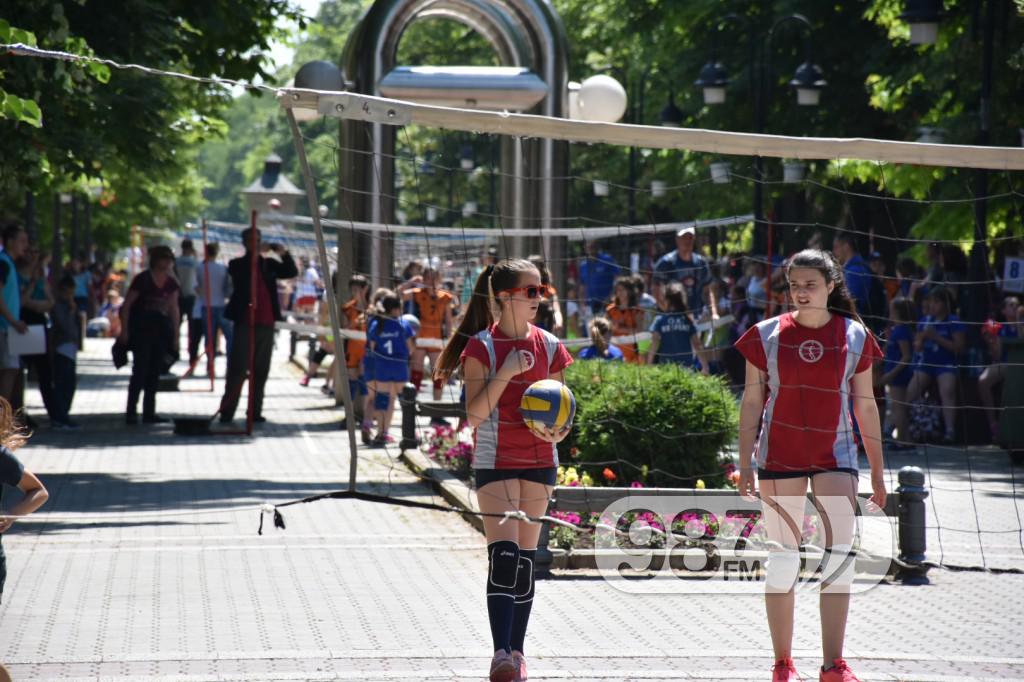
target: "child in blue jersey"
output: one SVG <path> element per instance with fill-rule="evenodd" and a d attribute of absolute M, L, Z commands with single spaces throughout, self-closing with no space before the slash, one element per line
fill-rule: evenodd
<path fill-rule="evenodd" d="M 695 324 L 688 311 L 685 292 L 681 284 L 673 282 L 666 286 L 664 293 L 663 312 L 655 318 L 650 328 L 652 339 L 647 358 L 648 364 L 676 363 L 691 368 L 695 366 L 695 358 L 701 358 L 704 349 Z M 708 362 L 701 361 L 701 372 L 708 375 Z"/>
<path fill-rule="evenodd" d="M 941 402 L 945 429 L 944 442 L 948 444 L 954 442 L 955 426 L 956 392 L 958 372 L 957 356 L 966 349 L 966 329 L 958 317 L 952 313 L 952 293 L 942 286 L 931 289 L 925 300 L 924 316 L 918 324 L 913 345 L 916 356 L 914 373 L 907 390 L 907 402 L 912 403 L 923 395 L 926 390 L 936 383 Z"/>
<path fill-rule="evenodd" d="M 402 309 L 401 299 L 395 293 L 389 292 L 381 298 L 378 310 L 371 320 L 367 332 L 367 356 L 372 358 L 373 378 L 376 384 L 373 403 L 369 410 L 377 413 L 378 423 L 378 433 L 371 443 L 375 446 L 382 446 L 389 442 L 388 430 L 392 421 L 394 401 L 402 387 L 409 379 L 409 360 L 412 352 L 414 332 L 408 323 L 401 319 Z"/>
<path fill-rule="evenodd" d="M 610 321 L 602 316 L 593 318 L 588 326 L 589 333 L 592 345 L 583 348 L 578 355 L 579 359 L 586 360 L 590 359 L 623 360 L 625 355 L 619 348 L 611 343 L 612 335 L 612 327 Z"/>
<path fill-rule="evenodd" d="M 907 390 L 913 375 L 913 327 L 916 317 L 916 311 L 913 302 L 907 298 L 896 298 L 890 302 L 890 324 L 884 336 L 884 358 L 881 372 L 877 379 L 878 386 L 886 388 L 889 418 L 883 431 L 883 436 L 896 439 L 887 444 L 893 449 L 901 449 L 909 444 L 909 412 L 907 400 Z M 896 435 L 892 436 L 894 426 Z"/>

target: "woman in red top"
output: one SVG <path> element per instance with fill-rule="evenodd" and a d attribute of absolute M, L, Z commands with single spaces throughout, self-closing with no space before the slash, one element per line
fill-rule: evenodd
<path fill-rule="evenodd" d="M 128 389 L 126 424 L 138 424 L 137 404 L 141 393 L 143 398 L 143 423 L 152 424 L 168 421 L 156 414 L 156 397 L 161 373 L 176 360 L 179 350 L 178 320 L 180 319 L 178 297 L 180 287 L 173 273 L 175 258 L 172 250 L 162 244 L 149 249 L 149 268 L 138 274 L 132 281 L 121 309 L 121 331 L 119 342 L 133 352 L 133 367 Z"/>
<path fill-rule="evenodd" d="M 872 501 L 884 507 L 886 495 L 877 405 L 874 399 L 871 366 L 882 353 L 858 316 L 837 261 L 827 252 L 809 248 L 793 256 L 785 269 L 793 311 L 763 321 L 748 330 L 735 344 L 746 359 L 746 380 L 740 415 L 739 448 L 740 467 L 739 492 L 750 498 L 758 491 L 751 457 L 755 455 L 766 533 L 773 543 L 766 572 L 766 608 L 776 661 L 772 679 L 785 682 L 799 679 L 791 659 L 794 618 L 794 585 L 800 573 L 799 544 L 809 481 L 824 525 L 826 550 L 821 584 L 820 607 L 824 665 L 818 679 L 829 682 L 850 682 L 857 679 L 841 658 L 855 561 L 851 552 L 856 524 L 856 498 L 858 483 L 858 454 L 850 412 L 851 401 L 871 470 Z"/>
<path fill-rule="evenodd" d="M 526 678 L 523 644 L 533 598 L 533 563 L 540 531 L 538 523 L 506 519 L 496 515 L 519 512 L 535 518 L 545 513 L 555 481 L 557 464 L 556 443 L 565 438 L 569 429 L 537 435 L 526 426 L 519 410 L 522 394 L 535 381 L 549 378 L 564 381 L 563 371 L 573 360 L 555 336 L 531 324 L 546 293 L 539 271 L 528 260 L 504 260 L 484 269 L 474 287 L 473 298 L 459 327 L 439 359 L 434 378 L 446 381 L 461 364 L 464 382 L 467 421 L 475 430 L 475 474 L 480 511 L 495 515 L 483 517 L 489 552 L 487 606 L 495 652 L 490 671 L 491 682 L 509 682 Z"/>

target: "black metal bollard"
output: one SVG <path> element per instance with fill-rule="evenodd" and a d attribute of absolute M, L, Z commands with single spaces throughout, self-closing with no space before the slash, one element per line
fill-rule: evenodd
<path fill-rule="evenodd" d="M 905 466 L 898 473 L 899 485 L 897 489 L 899 496 L 898 518 L 899 558 L 903 564 L 897 574 L 904 584 L 928 584 L 926 558 L 926 515 L 925 500 L 929 494 L 925 484 L 925 473 L 917 466 Z"/>
<path fill-rule="evenodd" d="M 536 554 L 534 558 L 535 578 L 540 579 L 545 579 L 550 577 L 551 573 L 550 569 L 553 561 L 553 555 L 548 545 L 550 536 L 550 524 L 547 520 L 542 523 Z"/>
<path fill-rule="evenodd" d="M 400 450 L 403 451 L 416 448 L 419 444 L 416 434 L 417 401 L 418 389 L 413 383 L 407 383 L 403 388 L 399 397 L 399 403 L 402 409 L 402 437 L 399 446 Z"/>

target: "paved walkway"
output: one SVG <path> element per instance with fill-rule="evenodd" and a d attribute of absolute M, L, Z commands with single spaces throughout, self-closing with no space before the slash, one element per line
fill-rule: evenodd
<path fill-rule="evenodd" d="M 10 574 L 0 617 L 0 656 L 18 680 L 250 681 L 255 680 L 483 680 L 490 652 L 483 595 L 484 541 L 458 515 L 353 501 L 325 501 L 285 508 L 286 531 L 267 526 L 257 535 L 258 512 L 219 510 L 288 500 L 343 487 L 348 478 L 347 436 L 336 427 L 337 413 L 316 389 L 297 386 L 297 372 L 286 363 L 283 338 L 268 388 L 267 423 L 255 437 L 177 438 L 168 426 L 124 426 L 122 414 L 127 372 L 112 370 L 107 342 L 90 340 L 81 361 L 81 387 L 74 406 L 84 428 L 78 433 L 40 431 L 20 454 L 50 487 L 53 498 L 33 522 L 20 523 L 5 538 Z M 528 645 L 533 680 L 766 680 L 771 656 L 760 597 L 742 596 L 629 596 L 590 576 L 565 576 L 540 583 Z M 1024 680 L 1024 576 L 933 571 L 930 587 L 883 585 L 855 598 L 848 636 L 848 658 L 863 680 Z M 359 489 L 413 499 L 441 501 L 397 461 L 397 452 L 365 448 L 359 451 Z M 798 602 L 797 664 L 807 676 L 818 666 L 817 604 L 809 595 Z M 993 458 L 990 474 L 992 494 L 982 522 L 1016 527 L 1016 497 L 1004 494 L 1005 474 Z M 202 392 L 162 393 L 157 405 L 164 414 L 211 414 L 220 396 Z M 183 381 L 184 389 L 204 389 L 204 379 Z M 30 406 L 38 414 L 38 397 L 32 394 Z"/>

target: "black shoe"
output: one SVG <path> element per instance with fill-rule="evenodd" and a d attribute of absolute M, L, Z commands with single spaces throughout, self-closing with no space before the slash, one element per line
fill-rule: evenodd
<path fill-rule="evenodd" d="M 232 417 L 221 416 L 218 421 L 222 424 L 230 424 L 234 421 Z"/>
<path fill-rule="evenodd" d="M 137 413 L 126 413 L 125 417 L 125 421 L 127 425 L 135 425 L 139 423 L 139 419 Z"/>
<path fill-rule="evenodd" d="M 258 424 L 262 424 L 267 422 L 267 420 L 264 416 L 260 415 L 253 418 L 253 422 Z"/>
<path fill-rule="evenodd" d="M 143 416 L 142 421 L 145 424 L 157 424 L 166 423 L 170 421 L 168 418 L 163 417 L 153 414 L 155 415 L 149 415 Z"/>
<path fill-rule="evenodd" d="M 384 447 L 387 443 L 386 439 L 383 436 L 379 436 L 375 438 L 370 443 L 371 447 Z"/>
<path fill-rule="evenodd" d="M 26 414 L 24 417 L 24 427 L 30 429 L 38 429 L 39 425 L 34 419 Z"/>

